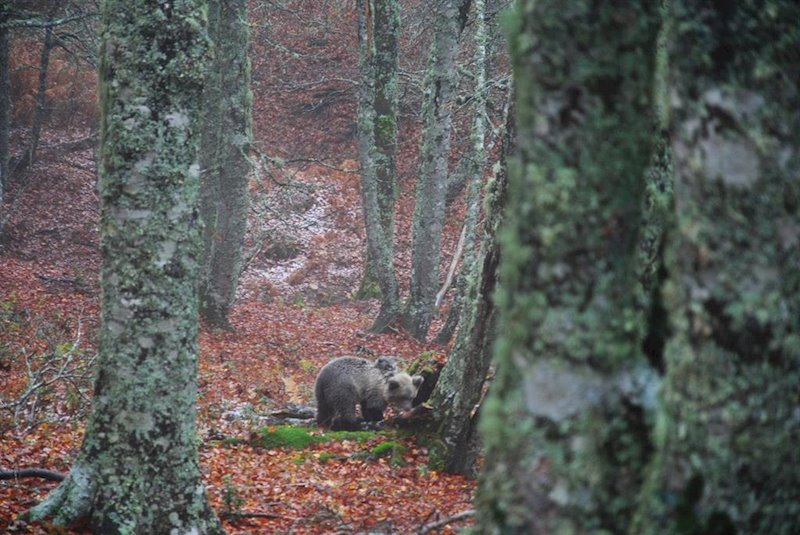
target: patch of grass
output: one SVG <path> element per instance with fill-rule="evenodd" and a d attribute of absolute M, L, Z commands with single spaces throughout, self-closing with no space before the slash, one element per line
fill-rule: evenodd
<path fill-rule="evenodd" d="M 370 450 L 371 454 L 377 457 L 384 456 L 393 456 L 398 454 L 402 454 L 405 450 L 405 447 L 399 443 L 394 441 L 385 441 L 375 446 Z"/>
<path fill-rule="evenodd" d="M 317 459 L 320 464 L 325 464 L 329 461 L 334 460 L 338 460 L 342 458 L 342 456 L 328 452 L 324 452 L 319 455 Z"/>
<path fill-rule="evenodd" d="M 253 445 L 267 449 L 280 448 L 303 449 L 311 445 L 331 441 L 342 441 L 347 440 L 359 442 L 364 442 L 378 435 L 378 433 L 370 431 L 341 431 L 312 434 L 309 428 L 289 426 L 271 426 L 260 430 L 256 439 L 249 441 Z"/>
<path fill-rule="evenodd" d="M 391 440 L 387 440 L 376 445 L 370 449 L 353 454 L 354 458 L 376 459 L 381 457 L 385 457 L 389 458 L 389 463 L 394 466 L 401 466 L 405 465 L 405 461 L 403 455 L 406 449 L 403 445 L 398 442 Z"/>

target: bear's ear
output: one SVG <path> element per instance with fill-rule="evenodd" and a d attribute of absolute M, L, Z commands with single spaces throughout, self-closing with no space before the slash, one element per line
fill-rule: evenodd
<path fill-rule="evenodd" d="M 424 381 L 424 377 L 419 375 L 416 375 L 412 377 L 412 381 L 414 385 L 414 386 L 418 388 L 423 382 Z"/>
<path fill-rule="evenodd" d="M 398 358 L 391 356 L 380 356 L 375 363 L 375 366 L 381 371 L 387 374 L 396 372 L 398 369 Z"/>
<path fill-rule="evenodd" d="M 389 379 L 388 384 L 388 389 L 391 390 L 397 390 L 400 386 L 400 382 L 395 379 Z"/>

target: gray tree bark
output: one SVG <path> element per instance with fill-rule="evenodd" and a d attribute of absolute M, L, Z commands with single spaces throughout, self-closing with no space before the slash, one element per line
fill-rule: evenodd
<path fill-rule="evenodd" d="M 397 132 L 397 89 L 396 82 L 399 6 L 395 0 L 359 0 L 357 4 L 358 14 L 359 60 L 361 79 L 358 100 L 358 143 L 361 178 L 361 193 L 367 239 L 367 262 L 378 283 L 381 295 L 381 308 L 371 330 L 381 332 L 394 323 L 400 311 L 398 286 L 394 266 L 393 249 L 395 182 L 395 169 L 394 156 Z M 369 276 L 370 270 L 366 270 L 365 277 Z"/>
<path fill-rule="evenodd" d="M 435 296 L 439 288 L 439 271 L 441 236 L 444 224 L 447 179 L 453 102 L 457 75 L 456 59 L 460 29 L 459 6 L 463 3 L 456 0 L 438 0 L 432 4 L 432 14 L 434 21 L 434 36 L 431 48 L 423 98 L 422 115 L 424 120 L 419 171 L 417 178 L 412 243 L 412 267 L 410 285 L 410 297 L 405 307 L 403 323 L 412 336 L 420 340 L 425 339 L 433 317 Z"/>
<path fill-rule="evenodd" d="M 4 3 L 0 8 L 0 234 L 2 234 L 2 222 L 5 218 L 2 208 L 5 188 L 8 183 L 9 165 L 9 133 L 10 129 L 9 68 L 9 29 L 5 24 L 10 20 L 10 7 Z"/>
<path fill-rule="evenodd" d="M 677 4 L 671 91 L 673 103 L 672 147 L 675 160 L 675 194 L 677 225 L 666 250 L 667 283 L 663 293 L 671 331 L 664 353 L 666 371 L 655 435 L 656 453 L 635 534 L 734 533 L 785 535 L 800 532 L 800 468 L 798 400 L 800 373 L 800 186 L 796 176 L 800 161 L 800 95 L 796 81 L 800 73 L 800 6 L 796 2 L 716 3 L 682 0 Z"/>
<path fill-rule="evenodd" d="M 475 64 L 478 70 L 476 77 L 477 90 L 474 99 L 475 116 L 472 132 L 472 149 L 468 188 L 468 210 L 465 225 L 468 247 L 462 267 L 465 285 L 459 324 L 458 335 L 430 398 L 443 449 L 437 453 L 439 463 L 447 472 L 473 475 L 477 449 L 476 408 L 480 401 L 491 359 L 491 350 L 495 335 L 495 308 L 492 300 L 497 278 L 497 267 L 500 255 L 497 234 L 506 202 L 507 182 L 506 162 L 514 134 L 512 110 L 508 109 L 501 161 L 488 192 L 487 212 L 484 221 L 480 252 L 472 251 L 471 243 L 474 239 L 485 160 L 484 138 L 485 128 L 485 100 L 484 96 L 486 36 L 484 21 L 484 0 L 475 0 Z"/>
<path fill-rule="evenodd" d="M 640 348 L 646 332 L 646 310 L 639 278 L 639 234 L 644 193 L 642 178 L 648 166 L 651 146 L 650 93 L 658 16 L 650 2 L 535 1 L 518 2 L 510 43 L 517 95 L 518 156 L 509 163 L 508 209 L 501 244 L 501 262 L 497 297 L 499 338 L 494 352 L 498 371 L 482 406 L 481 429 L 487 455 L 477 498 L 479 512 L 478 529 L 486 533 L 625 533 L 635 510 L 644 470 L 650 457 L 649 422 L 658 381 Z"/>
<path fill-rule="evenodd" d="M 200 234 L 197 202 L 199 181 L 197 126 L 206 62 L 205 2 L 199 0 L 157 4 L 108 0 L 104 6 L 100 79 L 101 123 L 100 189 L 101 200 L 102 312 L 98 365 L 92 411 L 82 446 L 68 477 L 45 500 L 26 514 L 28 519 L 49 519 L 61 527 L 87 517 L 94 533 L 223 533 L 206 499 L 198 461 L 195 424 L 198 312 L 196 280 L 199 272 Z"/>
<path fill-rule="evenodd" d="M 213 59 L 209 67 L 203 98 L 203 116 L 201 148 L 201 216 L 204 222 L 203 243 L 203 274 L 200 281 L 201 317 L 215 327 L 230 329 L 229 312 L 234 301 L 239 277 L 242 267 L 242 253 L 247 222 L 249 200 L 247 186 L 250 169 L 249 152 L 252 139 L 252 94 L 250 90 L 250 64 L 248 56 L 249 35 L 246 0 L 210 0 L 209 5 L 209 33 L 213 43 Z"/>
<path fill-rule="evenodd" d="M 394 220 L 397 191 L 396 157 L 399 103 L 397 79 L 398 63 L 398 46 L 400 15 L 400 6 L 396 0 L 371 0 L 369 16 L 365 21 L 365 29 L 372 38 L 374 45 L 370 50 L 371 56 L 371 75 L 374 80 L 373 104 L 374 112 L 373 125 L 375 145 L 373 155 L 377 188 L 378 216 L 389 253 L 393 256 Z M 375 270 L 376 265 L 367 247 L 364 277 L 358 294 L 362 299 L 381 295 L 381 287 Z M 386 307 L 397 313 L 400 304 L 395 302 Z M 395 318 L 388 318 L 390 324 Z M 389 297 L 398 300 L 397 296 Z"/>

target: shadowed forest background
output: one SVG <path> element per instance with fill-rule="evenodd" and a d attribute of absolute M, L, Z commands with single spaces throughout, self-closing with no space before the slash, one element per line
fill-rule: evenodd
<path fill-rule="evenodd" d="M 459 0 L 192 1 L 147 3 L 42 0 L 5 2 L 0 9 L 0 432 L 0 531 L 100 533 L 190 531 L 209 533 L 451 533 L 468 528 L 480 533 L 789 534 L 800 532 L 800 220 L 799 140 L 800 8 L 791 1 L 710 2 L 669 0 L 654 2 Z M 326 362 L 341 355 L 399 357 L 402 368 L 426 377 L 414 412 L 389 411 L 381 431 L 331 432 L 314 423 L 314 379 Z"/>

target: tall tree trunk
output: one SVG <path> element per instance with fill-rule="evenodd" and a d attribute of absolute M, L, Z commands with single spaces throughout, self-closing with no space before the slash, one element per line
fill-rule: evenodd
<path fill-rule="evenodd" d="M 204 91 L 204 116 L 201 164 L 203 171 L 201 180 L 202 216 L 206 226 L 204 233 L 204 272 L 200 285 L 200 309 L 202 318 L 214 326 L 229 329 L 229 311 L 234 301 L 242 262 L 242 253 L 247 222 L 249 200 L 247 186 L 250 169 L 249 152 L 252 139 L 252 94 L 250 90 L 250 62 L 248 56 L 249 35 L 246 0 L 209 0 L 209 32 L 214 45 L 214 54 Z"/>
<path fill-rule="evenodd" d="M 17 161 L 14 167 L 13 174 L 17 176 L 33 163 L 35 159 L 42 128 L 47 116 L 46 103 L 47 79 L 49 67 L 50 53 L 55 44 L 52 26 L 47 26 L 45 30 L 40 57 L 39 73 L 34 113 L 30 130 L 28 144 Z"/>
<path fill-rule="evenodd" d="M 9 80 L 9 29 L 4 25 L 10 19 L 9 6 L 4 3 L 0 8 L 0 235 L 2 235 L 2 223 L 5 217 L 2 208 L 5 188 L 8 183 L 9 162 L 10 103 L 9 94 L 10 85 Z"/>
<path fill-rule="evenodd" d="M 666 253 L 669 282 L 663 291 L 673 333 L 665 349 L 666 373 L 656 435 L 657 456 L 653 466 L 637 534 L 726 533 L 786 535 L 800 532 L 800 419 L 797 414 L 800 373 L 800 185 L 796 176 L 800 163 L 800 94 L 796 85 L 800 70 L 800 5 L 792 1 L 774 1 L 763 4 L 677 1 L 674 49 L 672 149 L 675 157 L 677 226 Z"/>
<path fill-rule="evenodd" d="M 485 161 L 485 68 L 486 34 L 484 20 L 485 0 L 474 0 L 476 18 L 474 59 L 477 70 L 474 103 L 475 116 L 471 135 L 472 146 L 471 163 L 468 168 L 468 205 L 465 225 L 468 247 L 462 267 L 463 293 L 458 336 L 438 380 L 431 399 L 443 449 L 441 463 L 448 472 L 473 475 L 476 455 L 477 416 L 474 410 L 480 401 L 491 358 L 491 350 L 494 339 L 495 309 L 493 301 L 500 252 L 496 236 L 506 202 L 507 182 L 507 159 L 513 139 L 513 111 L 506 109 L 506 126 L 500 164 L 494 177 L 489 193 L 480 251 L 476 253 L 472 248 L 479 207 L 479 201 Z"/>
<path fill-rule="evenodd" d="M 456 281 L 451 309 L 443 326 L 436 338 L 437 343 L 448 344 L 461 320 L 467 285 L 475 266 L 477 254 L 474 246 L 476 229 L 480 206 L 481 193 L 487 157 L 485 145 L 487 122 L 487 50 L 489 46 L 489 36 L 486 28 L 485 13 L 485 0 L 475 0 L 475 29 L 473 61 L 475 65 L 475 89 L 472 98 L 473 122 L 470 134 L 471 150 L 462 156 L 464 179 L 467 185 L 465 222 L 463 231 L 466 245 L 461 268 Z M 453 182 L 449 180 L 448 193 Z"/>
<path fill-rule="evenodd" d="M 518 3 L 511 45 L 517 97 L 518 155 L 509 166 L 509 200 L 502 240 L 497 301 L 499 338 L 496 349 L 497 374 L 482 408 L 481 429 L 487 453 L 478 496 L 480 530 L 491 533 L 624 533 L 633 514 L 650 452 L 648 417 L 654 409 L 651 397 L 658 383 L 641 350 L 646 316 L 638 287 L 639 258 L 638 235 L 644 191 L 642 177 L 648 165 L 652 131 L 649 104 L 658 15 L 650 2 L 615 2 L 532 0 Z"/>
<path fill-rule="evenodd" d="M 398 286 L 394 268 L 393 249 L 394 171 L 394 145 L 396 141 L 397 98 L 396 91 L 396 36 L 377 35 L 377 31 L 386 32 L 397 31 L 397 21 L 377 20 L 379 15 L 383 17 L 397 18 L 399 9 L 395 1 L 375 0 L 359 0 L 357 4 L 358 14 L 359 61 L 361 80 L 358 101 L 358 143 L 361 177 L 361 193 L 367 239 L 367 256 L 381 291 L 381 309 L 372 327 L 372 331 L 382 331 L 394 322 L 400 311 Z"/>
<path fill-rule="evenodd" d="M 460 3 L 456 0 L 438 0 L 432 4 L 434 23 L 434 36 L 429 58 L 422 112 L 424 123 L 422 138 L 420 170 L 417 178 L 415 207 L 413 219 L 412 264 L 410 287 L 410 297 L 404 312 L 403 324 L 414 337 L 421 340 L 426 337 L 434 312 L 434 303 L 439 283 L 439 268 L 442 231 L 444 225 L 446 192 L 453 102 L 456 83 L 456 60 L 460 27 L 459 10 Z"/>
<path fill-rule="evenodd" d="M 373 123 L 375 148 L 373 154 L 377 187 L 378 215 L 389 252 L 393 257 L 394 221 L 395 205 L 397 193 L 396 158 L 399 107 L 397 81 L 400 8 L 398 0 L 372 0 L 372 9 L 371 32 L 374 42 L 372 68 L 371 74 L 374 78 L 374 89 L 373 100 L 374 114 Z M 362 297 L 371 297 L 380 292 L 380 286 L 375 270 L 374 261 L 367 248 L 365 273 L 359 293 Z M 396 311 L 399 307 L 398 303 L 394 303 L 389 308 Z"/>
<path fill-rule="evenodd" d="M 200 238 L 197 203 L 199 180 L 196 133 L 206 61 L 205 5 L 201 0 L 158 4 L 107 0 L 103 15 L 100 78 L 101 124 L 100 192 L 101 196 L 102 314 L 98 367 L 92 410 L 82 446 L 68 477 L 41 503 L 26 514 L 29 519 L 47 518 L 62 526 L 87 516 L 94 533 L 223 533 L 206 499 L 198 461 L 195 423 L 198 312 L 197 283 Z"/>

